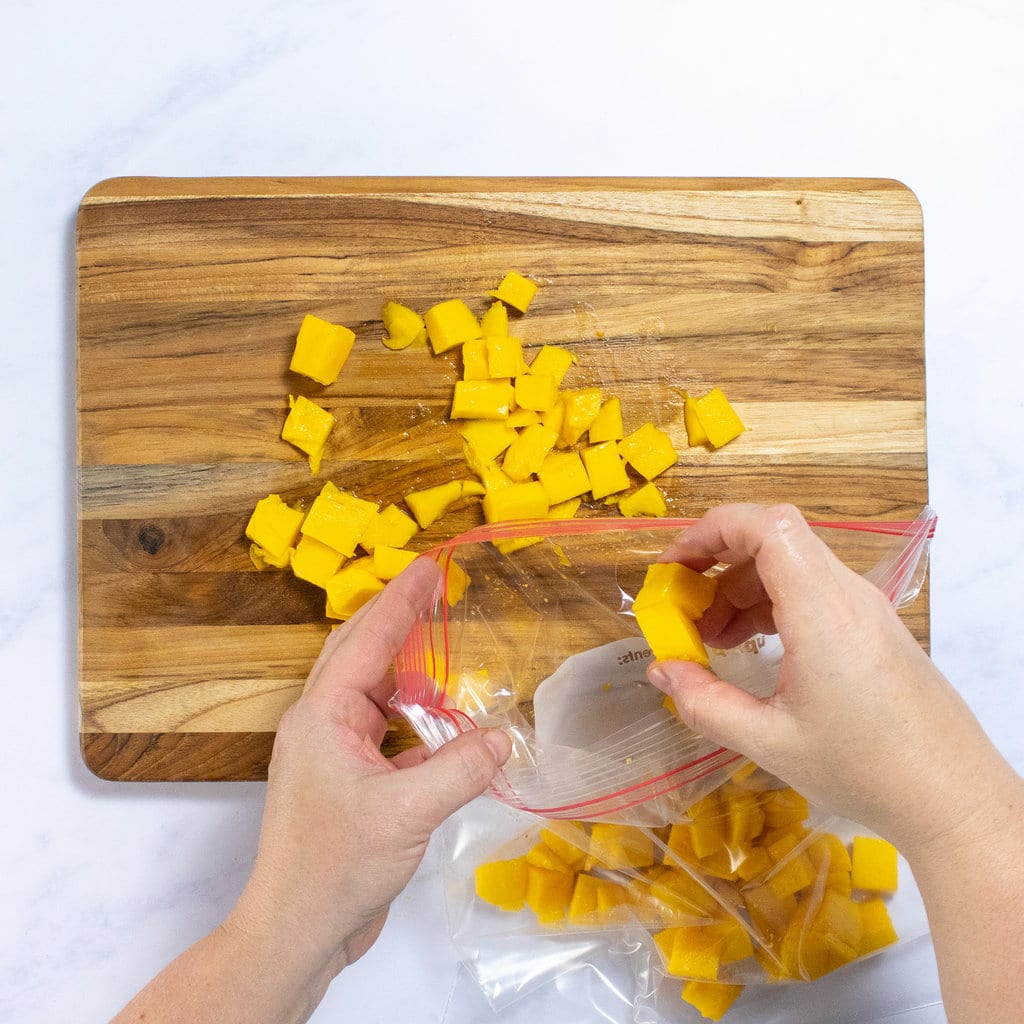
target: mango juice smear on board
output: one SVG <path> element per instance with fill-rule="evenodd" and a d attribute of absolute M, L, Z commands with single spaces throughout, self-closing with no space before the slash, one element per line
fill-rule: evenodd
<path fill-rule="evenodd" d="M 462 434 L 467 477 L 395 497 L 384 509 L 328 481 L 310 502 L 288 505 L 276 493 L 259 500 L 246 528 L 251 558 L 258 569 L 291 569 L 296 577 L 324 590 L 326 617 L 345 620 L 413 558 L 416 535 L 437 523 L 451 507 L 478 501 L 485 521 L 574 517 L 585 499 L 615 508 L 624 516 L 667 516 L 666 496 L 653 481 L 678 461 L 670 436 L 647 420 L 627 434 L 620 399 L 595 387 L 565 388 L 562 383 L 578 358 L 558 344 L 544 344 L 529 361 L 520 339 L 509 333 L 517 318 L 526 314 L 538 291 L 537 283 L 512 270 L 487 294 L 492 300 L 479 318 L 461 298 L 447 298 L 421 314 L 395 301 L 386 302 L 381 313 L 383 348 L 396 351 L 428 345 L 435 355 L 459 348 L 463 372 L 453 391 L 449 421 Z M 289 370 L 328 387 L 337 381 L 355 344 L 355 332 L 308 313 L 299 326 Z M 312 475 L 317 475 L 337 418 L 325 406 L 302 395 L 288 395 L 289 410 L 280 436 L 308 459 Z M 700 398 L 686 397 L 684 411 L 688 444 L 718 447 L 739 436 L 746 427 L 717 387 Z M 506 554 L 539 541 L 538 537 L 496 542 Z M 655 628 L 673 613 L 664 609 L 650 616 Z"/>

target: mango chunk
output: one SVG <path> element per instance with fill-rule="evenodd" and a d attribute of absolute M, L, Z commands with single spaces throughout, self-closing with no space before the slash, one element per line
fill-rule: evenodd
<path fill-rule="evenodd" d="M 327 601 L 327 617 L 346 620 L 375 595 L 384 589 L 385 584 L 363 565 L 353 564 L 345 566 L 337 573 L 326 581 Z"/>
<path fill-rule="evenodd" d="M 598 414 L 602 403 L 602 395 L 598 388 L 585 388 L 575 391 L 568 391 L 563 394 L 564 413 L 560 435 L 560 442 L 566 447 L 576 444 L 592 423 Z"/>
<path fill-rule="evenodd" d="M 427 335 L 424 318 L 411 309 L 398 303 L 389 301 L 382 308 L 382 321 L 386 333 L 382 339 L 384 346 L 391 350 L 401 350 L 411 346 L 419 346 L 425 344 Z"/>
<path fill-rule="evenodd" d="M 322 588 L 326 588 L 327 580 L 337 573 L 345 561 L 345 556 L 310 536 L 302 536 L 291 553 L 291 569 L 295 576 Z"/>
<path fill-rule="evenodd" d="M 675 977 L 712 981 L 717 980 L 720 964 L 720 959 L 716 941 L 706 935 L 701 926 L 679 926 L 664 930 L 670 934 L 661 933 L 663 943 L 671 941 L 670 950 L 666 967 L 667 973 Z"/>
<path fill-rule="evenodd" d="M 311 471 L 314 475 L 319 472 L 323 451 L 328 437 L 336 423 L 336 418 L 316 403 L 302 396 L 288 395 L 289 411 L 282 429 L 281 437 L 307 455 Z"/>
<path fill-rule="evenodd" d="M 709 442 L 714 448 L 718 448 L 742 434 L 746 428 L 742 421 L 720 389 L 714 388 L 696 401 L 694 407 L 694 413 Z"/>
<path fill-rule="evenodd" d="M 480 325 L 475 316 L 465 303 L 457 299 L 452 299 L 436 304 L 423 315 L 431 347 L 436 355 L 464 343 L 482 336 Z"/>
<path fill-rule="evenodd" d="M 720 1020 L 744 991 L 744 985 L 698 981 L 689 981 L 683 986 L 681 998 L 695 1007 L 702 1016 L 713 1021 Z"/>
<path fill-rule="evenodd" d="M 509 418 L 505 421 L 507 426 L 517 429 L 543 422 L 538 411 L 522 408 L 515 408 L 510 411 Z"/>
<path fill-rule="evenodd" d="M 591 923 L 598 915 L 598 896 L 599 888 L 598 879 L 592 875 L 578 874 L 575 879 L 574 887 L 567 910 L 567 918 L 570 923 L 580 925 Z"/>
<path fill-rule="evenodd" d="M 695 624 L 681 609 L 676 606 L 664 602 L 634 611 L 637 622 L 654 655 L 657 660 L 682 660 L 693 661 L 706 667 L 710 664 L 707 651 Z"/>
<path fill-rule="evenodd" d="M 489 374 L 490 378 L 514 378 L 526 372 L 527 366 L 523 357 L 521 340 L 512 337 L 496 338 L 485 338 Z"/>
<path fill-rule="evenodd" d="M 577 357 L 570 351 L 558 346 L 544 345 L 534 358 L 529 367 L 529 372 L 533 374 L 541 374 L 549 376 L 555 381 L 556 387 L 560 387 L 565 374 L 570 367 L 577 362 Z"/>
<path fill-rule="evenodd" d="M 502 464 L 502 468 L 512 481 L 521 482 L 538 472 L 557 441 L 557 431 L 540 423 L 536 423 L 522 430 L 506 451 Z"/>
<path fill-rule="evenodd" d="M 855 836 L 853 840 L 851 878 L 853 888 L 875 892 L 891 893 L 896 891 L 898 880 L 898 856 L 896 848 L 886 840 L 867 836 Z"/>
<path fill-rule="evenodd" d="M 629 479 L 615 442 L 608 441 L 600 444 L 592 445 L 583 450 L 582 455 L 593 498 L 597 500 L 610 494 L 629 488 Z"/>
<path fill-rule="evenodd" d="M 779 864 L 777 870 L 768 876 L 767 883 L 774 893 L 780 898 L 797 893 L 813 884 L 816 877 L 816 872 L 813 864 L 805 851 L 793 856 L 789 856 Z"/>
<path fill-rule="evenodd" d="M 480 323 L 481 333 L 484 338 L 508 336 L 508 309 L 502 301 L 494 301 L 481 318 Z"/>
<path fill-rule="evenodd" d="M 378 510 L 377 504 L 361 499 L 350 493 L 340 490 L 328 480 L 315 499 L 301 527 L 303 535 L 310 536 L 347 557 L 353 555 L 363 533 Z"/>
<path fill-rule="evenodd" d="M 557 402 L 558 388 L 553 376 L 531 372 L 517 376 L 514 382 L 514 396 L 516 405 L 523 409 L 538 412 L 544 412 L 550 409 Z"/>
<path fill-rule="evenodd" d="M 487 338 L 478 338 L 464 342 L 461 349 L 463 371 L 462 376 L 463 380 L 488 380 L 491 376 L 489 369 L 487 345 Z"/>
<path fill-rule="evenodd" d="M 654 864 L 654 851 L 653 842 L 649 834 L 642 830 L 631 826 L 599 822 L 592 825 L 590 841 L 590 856 L 595 863 L 603 867 L 614 870 L 645 867 Z"/>
<path fill-rule="evenodd" d="M 571 898 L 574 886 L 574 877 L 572 872 L 556 870 L 549 870 L 527 862 L 527 880 L 525 901 L 535 913 L 540 923 L 554 923 L 564 918 Z"/>
<path fill-rule="evenodd" d="M 420 555 L 416 552 L 401 548 L 392 547 L 384 544 L 377 544 L 373 550 L 373 574 L 382 580 L 388 581 L 396 577 L 408 567 Z"/>
<path fill-rule="evenodd" d="M 882 899 L 876 897 L 858 904 L 860 910 L 862 927 L 861 939 L 858 948 L 858 954 L 863 956 L 898 941 L 898 936 L 892 924 L 888 910 Z"/>
<path fill-rule="evenodd" d="M 528 870 L 525 856 L 511 859 L 489 862 L 477 867 L 474 874 L 474 881 L 476 893 L 479 898 L 505 911 L 516 912 L 525 907 L 526 899 Z"/>
<path fill-rule="evenodd" d="M 421 490 L 408 493 L 404 499 L 421 529 L 426 529 L 446 512 L 453 503 L 463 497 L 478 494 L 485 489 L 471 481 L 454 480 L 443 484 Z"/>
<path fill-rule="evenodd" d="M 701 424 L 696 411 L 697 399 L 687 394 L 684 400 L 684 422 L 689 446 L 693 447 L 708 444 L 708 436 Z"/>
<path fill-rule="evenodd" d="M 335 382 L 354 345 L 355 334 L 346 327 L 328 322 L 311 314 L 306 314 L 300 326 L 289 366 L 290 370 L 308 377 L 325 386 Z"/>
<path fill-rule="evenodd" d="M 668 435 L 648 421 L 635 431 L 618 442 L 618 449 L 625 461 L 647 480 L 651 480 L 678 462 L 678 455 Z"/>
<path fill-rule="evenodd" d="M 605 401 L 588 429 L 588 439 L 591 444 L 621 440 L 624 436 L 620 398 L 610 397 Z"/>
<path fill-rule="evenodd" d="M 502 420 L 469 420 L 460 425 L 460 432 L 478 459 L 486 462 L 494 459 L 511 445 L 517 438 L 517 432 Z"/>
<path fill-rule="evenodd" d="M 417 524 L 394 504 L 390 504 L 373 515 L 360 537 L 359 544 L 366 552 L 372 554 L 377 546 L 384 545 L 394 548 L 404 548 L 419 530 Z"/>
<path fill-rule="evenodd" d="M 488 294 L 522 313 L 526 312 L 538 289 L 537 284 L 514 271 L 509 271 L 504 277 L 496 290 L 488 292 Z"/>
<path fill-rule="evenodd" d="M 513 483 L 506 487 L 496 488 L 487 491 L 483 500 L 484 519 L 489 523 L 507 520 L 540 519 L 546 516 L 550 505 L 546 492 L 539 482 L 531 481 L 522 483 Z"/>
<path fill-rule="evenodd" d="M 571 874 L 573 869 L 562 857 L 543 840 L 531 847 L 526 856 L 527 863 L 549 870 L 566 872 Z"/>
<path fill-rule="evenodd" d="M 299 538 L 300 531 L 304 518 L 303 513 L 285 504 L 279 494 L 271 494 L 258 501 L 245 529 L 245 535 L 268 556 L 273 559 L 282 567 L 288 564 L 290 548 L 294 547 Z"/>
<path fill-rule="evenodd" d="M 577 869 L 582 865 L 587 855 L 588 839 L 586 832 L 576 824 L 562 822 L 558 824 L 556 832 L 553 828 L 542 828 L 540 832 L 541 838 L 570 868 Z"/>
<path fill-rule="evenodd" d="M 713 601 L 717 588 L 717 579 L 697 572 L 679 563 L 653 563 L 647 567 L 644 581 L 633 603 L 634 611 L 664 602 L 675 604 L 691 619 L 699 620 Z"/>
<path fill-rule="evenodd" d="M 577 497 L 587 492 L 592 486 L 579 452 L 571 452 L 553 452 L 546 457 L 537 473 L 539 482 L 547 497 L 549 504 L 554 505 Z"/>
<path fill-rule="evenodd" d="M 455 382 L 454 394 L 450 415 L 451 419 L 478 419 L 505 420 L 509 416 L 514 397 L 512 385 L 508 380 L 472 380 Z"/>

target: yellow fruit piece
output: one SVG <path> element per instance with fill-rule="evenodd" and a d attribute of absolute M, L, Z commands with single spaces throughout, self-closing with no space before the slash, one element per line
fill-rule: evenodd
<path fill-rule="evenodd" d="M 326 440 L 336 423 L 336 418 L 316 403 L 302 396 L 288 395 L 289 411 L 282 429 L 282 439 L 292 444 L 308 456 L 311 471 L 314 475 L 319 472 L 322 455 Z"/>
<path fill-rule="evenodd" d="M 780 898 L 797 893 L 813 884 L 817 876 L 814 866 L 810 859 L 804 851 L 795 855 L 787 855 L 768 878 L 767 883 L 773 892 Z"/>
<path fill-rule="evenodd" d="M 388 581 L 396 577 L 408 567 L 420 555 L 416 552 L 383 544 L 377 544 L 373 550 L 373 574 L 382 580 Z"/>
<path fill-rule="evenodd" d="M 541 923 L 554 923 L 564 918 L 574 887 L 574 877 L 572 872 L 550 870 L 527 863 L 526 903 L 535 913 Z"/>
<path fill-rule="evenodd" d="M 603 398 L 598 388 L 585 388 L 577 391 L 568 391 L 563 393 L 564 415 L 560 435 L 561 442 L 567 446 L 576 444 L 592 423 L 600 410 Z"/>
<path fill-rule="evenodd" d="M 465 303 L 457 299 L 451 299 L 435 305 L 425 313 L 424 318 L 429 340 L 434 353 L 438 354 L 482 336 L 479 322 Z"/>
<path fill-rule="evenodd" d="M 579 873 L 576 877 L 566 916 L 570 924 L 581 925 L 587 924 L 596 920 L 598 912 L 598 894 L 599 888 L 598 879 L 593 876 Z"/>
<path fill-rule="evenodd" d="M 624 435 L 620 400 L 616 397 L 611 397 L 605 401 L 588 429 L 588 439 L 591 444 L 601 443 L 607 441 L 616 441 L 622 439 Z"/>
<path fill-rule="evenodd" d="M 245 529 L 245 536 L 260 548 L 268 562 L 272 559 L 280 568 L 288 564 L 290 550 L 298 540 L 304 517 L 303 513 L 286 505 L 279 494 L 271 494 L 258 501 Z"/>
<path fill-rule="evenodd" d="M 756 846 L 747 850 L 746 855 L 739 863 L 736 869 L 736 873 L 739 879 L 748 882 L 758 878 L 771 869 L 774 863 L 766 851 L 761 847 Z"/>
<path fill-rule="evenodd" d="M 334 324 L 308 313 L 300 325 L 289 366 L 290 370 L 308 377 L 324 385 L 329 385 L 335 382 L 354 345 L 355 334 L 344 326 Z"/>
<path fill-rule="evenodd" d="M 696 401 L 694 407 L 694 413 L 709 442 L 714 448 L 718 448 L 742 434 L 746 428 L 741 420 L 720 389 L 714 388 Z"/>
<path fill-rule="evenodd" d="M 541 839 L 571 868 L 576 869 L 581 866 L 586 857 L 589 843 L 586 832 L 576 824 L 561 822 L 549 828 L 544 828 L 540 830 Z"/>
<path fill-rule="evenodd" d="M 873 898 L 858 904 L 861 916 L 862 932 L 857 954 L 863 956 L 898 941 L 898 936 L 893 926 L 886 906 L 881 898 Z"/>
<path fill-rule="evenodd" d="M 291 569 L 295 576 L 322 588 L 326 588 L 327 580 L 338 572 L 345 560 L 345 556 L 310 536 L 302 536 L 291 553 Z"/>
<path fill-rule="evenodd" d="M 484 338 L 508 336 L 508 309 L 502 301 L 495 301 L 482 316 L 480 322 L 481 333 Z"/>
<path fill-rule="evenodd" d="M 680 608 L 668 603 L 658 603 L 634 612 L 638 625 L 657 660 L 680 660 L 693 661 L 704 666 L 709 666 L 708 654 L 696 626 Z"/>
<path fill-rule="evenodd" d="M 359 539 L 359 546 L 369 553 L 373 553 L 377 546 L 384 545 L 394 548 L 404 548 L 418 531 L 417 523 L 393 504 L 389 505 L 373 515 Z"/>
<path fill-rule="evenodd" d="M 550 376 L 555 382 L 556 386 L 560 387 L 565 374 L 571 365 L 577 363 L 577 357 L 569 350 L 556 346 L 544 345 L 534 358 L 529 367 L 530 373 Z"/>
<path fill-rule="evenodd" d="M 510 337 L 485 339 L 489 373 L 490 378 L 513 378 L 525 373 L 527 367 L 523 357 L 522 346 L 520 339 Z"/>
<path fill-rule="evenodd" d="M 337 573 L 326 581 L 327 601 L 327 617 L 346 620 L 375 595 L 384 589 L 385 584 L 363 565 L 354 563 L 344 567 Z"/>
<path fill-rule="evenodd" d="M 505 911 L 514 912 L 521 910 L 526 901 L 528 869 L 525 856 L 511 859 L 489 862 L 477 867 L 474 874 L 475 891 L 479 898 Z"/>
<path fill-rule="evenodd" d="M 564 421 L 565 411 L 564 401 L 560 396 L 553 405 L 547 410 L 541 412 L 541 421 L 546 425 L 551 426 L 558 430 L 560 435 Z M 560 439 L 559 446 L 562 446 Z"/>
<path fill-rule="evenodd" d="M 678 455 L 666 433 L 654 426 L 650 421 L 617 443 L 622 458 L 646 479 L 651 480 L 678 462 Z"/>
<path fill-rule="evenodd" d="M 767 792 L 763 795 L 761 801 L 765 816 L 765 823 L 768 828 L 777 828 L 802 822 L 809 816 L 809 807 L 807 799 L 790 787 L 780 789 Z"/>
<path fill-rule="evenodd" d="M 444 574 L 444 591 L 446 600 L 449 606 L 453 606 L 460 601 L 471 582 L 469 575 L 452 557 L 443 562 Z"/>
<path fill-rule="evenodd" d="M 764 825 L 765 818 L 756 794 L 743 791 L 728 793 L 724 798 L 723 803 L 726 814 L 725 840 L 730 849 L 739 849 L 746 850 L 750 843 L 760 835 Z"/>
<path fill-rule="evenodd" d="M 250 561 L 258 570 L 262 571 L 273 568 L 280 569 L 289 567 L 292 553 L 295 549 L 288 549 L 283 556 L 273 556 L 258 545 L 250 544 L 249 553 Z"/>
<path fill-rule="evenodd" d="M 488 380 L 491 376 L 489 369 L 487 347 L 487 339 L 482 338 L 467 340 L 462 346 L 461 351 L 463 371 L 462 376 L 463 380 Z"/>
<path fill-rule="evenodd" d="M 553 377 L 549 375 L 530 372 L 516 376 L 514 384 L 514 397 L 516 403 L 520 408 L 537 412 L 546 412 L 554 406 L 558 397 L 558 388 Z"/>
<path fill-rule="evenodd" d="M 853 888 L 875 892 L 891 893 L 896 891 L 898 886 L 898 856 L 896 848 L 886 840 L 867 836 L 855 836 L 852 845 L 852 861 L 851 880 Z"/>
<path fill-rule="evenodd" d="M 539 536 L 528 536 L 498 540 L 493 542 L 495 548 L 503 554 L 508 555 L 525 548 L 530 547 L 542 542 L 544 538 Z"/>
<path fill-rule="evenodd" d="M 717 579 L 697 572 L 679 563 L 653 563 L 647 567 L 644 581 L 633 603 L 634 610 L 666 602 L 678 606 L 690 619 L 699 620 L 712 603 L 717 589 Z"/>
<path fill-rule="evenodd" d="M 540 483 L 550 505 L 555 505 L 580 496 L 590 489 L 591 483 L 579 453 L 574 452 L 553 452 L 546 457 L 537 474 Z"/>
<path fill-rule="evenodd" d="M 593 497 L 596 501 L 610 494 L 625 490 L 629 487 L 629 479 L 615 442 L 609 441 L 587 447 L 581 453 Z"/>
<path fill-rule="evenodd" d="M 378 510 L 378 505 L 358 498 L 354 495 L 338 489 L 332 482 L 328 481 L 315 499 L 302 525 L 302 535 L 310 536 L 347 557 L 351 557 L 363 533 Z"/>
<path fill-rule="evenodd" d="M 384 346 L 392 350 L 400 350 L 413 345 L 420 346 L 426 342 L 426 328 L 424 318 L 408 307 L 395 302 L 387 302 L 382 309 L 382 321 L 386 333 L 382 339 Z"/>
<path fill-rule="evenodd" d="M 426 529 L 449 509 L 453 503 L 463 497 L 479 495 L 484 491 L 483 486 L 467 480 L 454 480 L 446 483 L 407 494 L 404 499 L 414 516 L 421 529 Z"/>
<path fill-rule="evenodd" d="M 478 460 L 485 462 L 493 460 L 504 451 L 516 440 L 517 434 L 504 420 L 468 420 L 460 426 L 460 432 Z"/>
<path fill-rule="evenodd" d="M 752 922 L 763 940 L 770 946 L 775 947 L 780 943 L 798 907 L 796 897 L 791 894 L 781 898 L 767 884 L 754 887 L 746 888 L 741 893 Z"/>
<path fill-rule="evenodd" d="M 498 299 L 520 312 L 525 313 L 534 297 L 538 288 L 537 284 L 514 271 L 509 271 L 502 280 L 497 289 L 488 293 L 492 297 Z"/>
<path fill-rule="evenodd" d="M 684 422 L 689 446 L 693 447 L 708 444 L 707 434 L 701 425 L 696 412 L 696 399 L 688 395 L 684 398 Z"/>
<path fill-rule="evenodd" d="M 508 477 L 514 481 L 521 482 L 539 471 L 558 438 L 557 431 L 538 423 L 527 427 L 521 431 L 505 453 L 502 468 Z"/>
<path fill-rule="evenodd" d="M 524 427 L 533 425 L 541 422 L 540 414 L 536 411 L 522 408 L 516 408 L 511 411 L 507 420 L 505 422 L 508 427 L 518 429 Z"/>
<path fill-rule="evenodd" d="M 720 963 L 719 955 L 714 939 L 708 937 L 701 926 L 679 926 L 666 930 L 671 932 L 671 950 L 666 967 L 667 973 L 675 977 L 712 981 L 717 980 Z"/>
<path fill-rule="evenodd" d="M 611 823 L 596 822 L 592 825 L 591 832 L 589 853 L 594 862 L 608 869 L 615 870 L 644 867 L 654 864 L 654 849 L 652 837 L 644 830 L 630 826 Z"/>
<path fill-rule="evenodd" d="M 630 901 L 630 892 L 625 886 L 607 879 L 597 879 L 598 920 L 602 923 L 608 923 L 613 921 L 626 919 L 629 915 L 624 912 Z"/>
<path fill-rule="evenodd" d="M 572 868 L 562 857 L 543 840 L 531 847 L 526 856 L 527 863 L 548 870 L 572 873 Z"/>
<path fill-rule="evenodd" d="M 830 959 L 838 966 L 855 958 L 861 943 L 863 931 L 863 921 L 859 903 L 830 889 L 825 889 L 821 902 L 809 925 L 810 931 L 823 936 L 830 951 Z"/>
<path fill-rule="evenodd" d="M 574 518 L 582 503 L 581 498 L 576 497 L 571 499 L 551 505 L 548 515 L 548 518 L 555 520 L 562 520 Z"/>
<path fill-rule="evenodd" d="M 550 504 L 544 488 L 536 481 L 521 483 L 513 483 L 508 486 L 488 490 L 483 499 L 483 508 L 485 519 L 488 523 L 510 520 L 539 519 L 546 517 Z"/>
<path fill-rule="evenodd" d="M 514 397 L 513 387 L 508 380 L 473 380 L 469 381 L 456 381 L 454 388 L 454 395 L 450 415 L 451 419 L 475 419 L 506 420 L 509 414 Z"/>
<path fill-rule="evenodd" d="M 689 918 L 703 918 L 716 913 L 720 907 L 714 895 L 684 869 L 668 868 L 660 873 L 650 884 L 650 896 L 661 904 L 670 916 Z"/>
<path fill-rule="evenodd" d="M 471 471 L 478 477 L 485 492 L 511 486 L 513 482 L 493 460 L 480 458 L 467 443 L 464 447 L 464 456 L 467 464 Z"/>
<path fill-rule="evenodd" d="M 713 1021 L 719 1021 L 731 1007 L 744 990 L 744 985 L 697 981 L 689 981 L 682 988 L 681 998 L 695 1007 L 702 1016 Z"/>

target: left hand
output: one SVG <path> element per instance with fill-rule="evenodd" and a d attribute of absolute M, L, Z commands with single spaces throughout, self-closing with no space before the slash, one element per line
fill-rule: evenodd
<path fill-rule="evenodd" d="M 392 900 L 404 889 L 422 859 L 432 832 L 453 812 L 484 791 L 512 750 L 508 737 L 498 730 L 475 730 L 458 737 L 431 755 L 421 745 L 388 760 L 378 750 L 387 726 L 387 701 L 393 689 L 386 676 L 391 662 L 435 588 L 440 571 L 433 561 L 421 557 L 353 618 L 331 634 L 309 676 L 303 694 L 281 719 L 270 766 L 263 824 L 253 876 L 226 926 L 257 934 L 268 927 L 333 974 L 362 955 L 380 934 Z"/>

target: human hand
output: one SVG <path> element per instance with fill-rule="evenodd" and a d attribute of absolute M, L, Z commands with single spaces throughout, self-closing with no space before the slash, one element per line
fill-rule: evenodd
<path fill-rule="evenodd" d="M 422 745 L 388 760 L 378 750 L 386 729 L 389 665 L 440 578 L 437 564 L 422 557 L 328 638 L 299 699 L 281 719 L 270 766 L 264 819 L 253 876 L 227 926 L 258 934 L 270 929 L 287 937 L 285 945 L 328 967 L 330 976 L 362 955 L 379 935 L 391 902 L 409 881 L 420 862 L 431 835 L 446 817 L 483 791 L 511 751 L 510 740 L 499 730 L 474 730 L 455 739 L 430 756 Z"/>
<path fill-rule="evenodd" d="M 652 683 L 671 695 L 681 719 L 698 733 L 743 753 L 817 802 L 894 840 L 906 852 L 974 819 L 984 804 L 981 779 L 1003 776 L 1005 766 L 965 704 L 916 643 L 880 590 L 835 558 L 795 508 L 730 505 L 714 509 L 680 535 L 661 557 L 703 571 L 720 561 L 730 566 L 721 574 L 716 599 L 697 625 L 706 643 L 731 648 L 756 632 L 778 632 L 785 648 L 774 696 L 761 700 L 725 682 L 697 664 L 680 662 L 653 663 L 648 672 Z"/>

